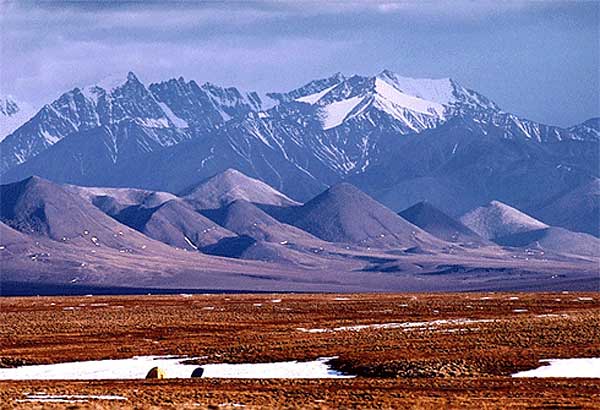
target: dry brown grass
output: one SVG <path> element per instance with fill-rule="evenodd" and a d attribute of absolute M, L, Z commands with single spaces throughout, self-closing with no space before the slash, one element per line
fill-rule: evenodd
<path fill-rule="evenodd" d="M 583 408 L 593 408 L 600 403 L 600 382 L 593 380 L 555 379 L 513 379 L 506 376 L 518 370 L 536 367 L 541 358 L 600 357 L 600 298 L 599 294 L 561 293 L 467 294 L 372 294 L 338 295 L 349 300 L 336 300 L 337 295 L 230 295 L 8 298 L 0 299 L 0 365 L 12 365 L 169 354 L 208 356 L 207 362 L 249 362 L 314 359 L 323 356 L 338 356 L 335 367 L 362 376 L 355 379 L 333 380 L 194 380 L 65 382 L 0 382 L 0 402 L 4 408 L 43 408 L 35 403 L 16 403 L 24 392 L 39 391 L 61 394 L 120 394 L 128 398 L 127 402 L 94 401 L 72 405 L 76 408 L 154 408 L 207 408 L 227 403 L 239 403 L 260 408 Z M 372 329 L 316 333 L 301 332 L 298 328 L 331 328 L 364 324 L 414 322 L 466 318 L 479 322 L 426 329 Z"/>

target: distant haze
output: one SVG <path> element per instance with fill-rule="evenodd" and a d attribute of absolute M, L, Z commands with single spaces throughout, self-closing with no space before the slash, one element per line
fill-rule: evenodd
<path fill-rule="evenodd" d="M 328 76 L 339 71 L 349 74 L 374 74 L 386 68 L 411 77 L 451 77 L 489 97 L 504 109 L 543 123 L 568 126 L 599 115 L 599 51 L 600 3 L 595 1 L 549 2 L 390 2 L 368 1 L 344 2 L 241 2 L 237 3 L 153 2 L 12 2 L 0 0 L 0 93 L 9 94 L 38 106 L 51 101 L 67 89 L 93 83 L 109 75 L 134 70 L 145 83 L 179 76 L 260 91 L 285 91 L 316 78 Z"/>

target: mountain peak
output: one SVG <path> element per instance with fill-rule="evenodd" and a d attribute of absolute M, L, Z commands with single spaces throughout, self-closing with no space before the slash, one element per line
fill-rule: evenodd
<path fill-rule="evenodd" d="M 436 81 L 450 83 L 455 81 L 449 77 L 440 77 L 436 78 L 422 77 L 414 78 L 416 77 L 403 76 L 393 71 L 388 69 L 384 69 L 374 77 L 380 78 L 399 79 L 418 81 Z"/>
<path fill-rule="evenodd" d="M 585 140 L 600 140 L 600 117 L 593 117 L 581 123 L 568 128 L 572 132 L 578 134 L 578 137 Z"/>
<path fill-rule="evenodd" d="M 128 83 L 133 83 L 142 84 L 138 77 L 137 77 L 133 71 L 129 71 L 126 76 L 119 74 L 111 75 L 104 78 L 100 81 L 95 84 L 87 86 L 83 88 L 84 92 L 88 90 L 93 90 L 97 88 L 101 89 L 110 94 L 112 91 L 122 87 L 123 86 Z"/>
<path fill-rule="evenodd" d="M 427 78 L 419 78 L 403 77 L 389 70 L 385 70 L 374 77 L 389 84 L 398 90 L 405 94 L 425 100 L 444 105 L 448 105 L 456 101 L 455 91 L 457 85 L 449 78 L 439 78 L 435 79 Z"/>
<path fill-rule="evenodd" d="M 236 169 L 234 168 L 228 168 L 220 174 L 224 177 L 231 177 L 250 178 Z"/>
<path fill-rule="evenodd" d="M 548 228 L 548 225 L 500 201 L 494 200 L 486 205 L 474 209 L 461 217 L 460 221 L 469 228 L 486 239 L 495 240 L 502 237 L 519 233 Z"/>
<path fill-rule="evenodd" d="M 230 168 L 211 177 L 197 185 L 187 190 L 182 193 L 189 202 L 193 203 L 196 208 L 203 209 L 214 209 L 219 208 L 239 199 L 252 203 L 280 206 L 288 206 L 297 205 L 299 204 L 288 197 L 260 180 L 252 178 L 235 169 Z"/>
<path fill-rule="evenodd" d="M 340 195 L 347 196 L 362 195 L 366 195 L 355 186 L 347 182 L 341 182 L 332 186 L 327 190 L 325 192 L 330 195 Z"/>
<path fill-rule="evenodd" d="M 127 75 L 127 80 L 129 81 L 133 81 L 140 82 L 138 78 L 133 71 L 129 71 Z"/>
<path fill-rule="evenodd" d="M 19 111 L 19 107 L 18 104 L 15 100 L 11 95 L 7 95 L 5 96 L 0 95 L 0 114 L 3 114 L 8 116 L 13 115 Z"/>
<path fill-rule="evenodd" d="M 343 81 L 345 79 L 345 75 L 341 72 L 336 72 L 330 77 L 328 78 L 330 79 L 339 82 Z"/>
<path fill-rule="evenodd" d="M 441 242 L 416 226 L 407 221 L 351 184 L 343 182 L 333 186 L 294 211 L 290 219 L 292 224 L 326 241 L 345 243 L 351 243 L 363 246 L 403 247 L 426 246 L 439 246 Z"/>
<path fill-rule="evenodd" d="M 399 213 L 399 215 L 408 221 L 435 236 L 441 239 L 451 242 L 473 243 L 479 245 L 481 245 L 489 243 L 463 224 L 448 215 L 427 201 L 422 201 Z"/>
<path fill-rule="evenodd" d="M 7 136 L 18 128 L 35 114 L 34 109 L 30 104 L 19 101 L 10 95 L 0 95 L 0 142 Z"/>

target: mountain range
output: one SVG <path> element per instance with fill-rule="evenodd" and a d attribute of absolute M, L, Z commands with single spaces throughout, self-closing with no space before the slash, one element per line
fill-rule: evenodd
<path fill-rule="evenodd" d="M 10 99 L 0 99 L 0 113 L 6 135 L 0 143 L 1 219 L 0 254 L 4 283 L 84 284 L 96 286 L 272 290 L 511 289 L 598 288 L 600 145 L 600 117 L 566 128 L 538 123 L 503 110 L 489 98 L 450 79 L 412 79 L 385 70 L 373 76 L 335 74 L 284 92 L 261 93 L 178 78 L 145 85 L 134 73 L 69 90 L 34 113 Z M 20 126 L 5 127 L 7 118 L 22 120 Z"/>
<path fill-rule="evenodd" d="M 340 181 L 346 180 L 397 212 L 425 200 L 453 217 L 496 199 L 535 215 L 553 199 L 590 184 L 599 177 L 600 118 L 595 118 L 569 128 L 544 125 L 505 111 L 488 98 L 449 79 L 411 79 L 385 70 L 373 77 L 338 74 L 313 81 L 291 91 L 262 94 L 179 78 L 146 85 L 133 73 L 69 91 L 47 105 L 0 143 L 0 176 L 3 182 L 13 182 L 35 174 L 57 182 L 91 186 L 133 187 L 176 193 L 232 167 L 275 188 L 294 201 L 305 202 Z M 585 232 L 597 232 L 597 227 L 584 227 Z M 567 229 L 583 230 L 564 222 Z"/>

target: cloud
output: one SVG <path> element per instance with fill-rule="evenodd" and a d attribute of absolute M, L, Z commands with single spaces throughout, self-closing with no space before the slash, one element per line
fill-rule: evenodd
<path fill-rule="evenodd" d="M 570 110 L 575 113 L 584 104 L 588 112 L 594 96 L 590 89 L 597 82 L 599 9 L 597 2 L 520 1 L 503 2 L 450 0 L 428 1 L 254 1 L 226 2 L 158 1 L 131 2 L 123 1 L 0 1 L 0 91 L 38 104 L 47 102 L 73 86 L 93 83 L 111 74 L 133 70 L 146 82 L 182 75 L 198 80 L 270 91 L 295 87 L 306 81 L 336 72 L 371 74 L 387 67 L 410 76 L 453 77 L 463 81 L 469 86 L 505 98 L 506 106 L 525 104 L 519 89 L 535 86 L 538 99 L 528 102 L 534 111 L 545 109 L 566 86 L 582 97 Z M 557 101 L 555 111 L 564 110 L 565 101 Z M 542 69 L 545 76 L 536 75 Z"/>

